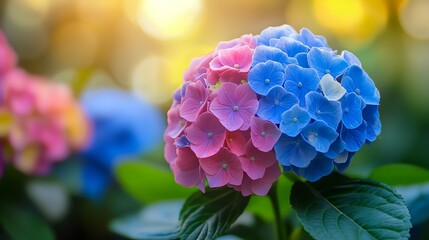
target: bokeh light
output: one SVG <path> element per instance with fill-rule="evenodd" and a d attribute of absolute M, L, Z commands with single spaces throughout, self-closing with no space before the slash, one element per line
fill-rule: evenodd
<path fill-rule="evenodd" d="M 400 21 L 404 29 L 408 34 L 417 39 L 429 39 L 429 1 L 425 0 L 411 0 L 399 8 Z"/>
<path fill-rule="evenodd" d="M 179 1 L 175 0 L 142 0 L 139 6 L 139 23 L 143 30 L 148 34 L 153 37 L 164 40 L 178 38 L 190 33 L 195 27 L 197 18 L 201 12 L 202 6 L 202 0 L 183 0 Z"/>
<path fill-rule="evenodd" d="M 347 41 L 351 45 L 362 45 L 367 43 L 375 37 L 385 28 L 388 18 L 388 8 L 384 0 L 352 0 L 348 1 L 336 0 L 313 0 L 312 8 L 316 19 L 321 26 L 335 34 L 343 41 Z"/>

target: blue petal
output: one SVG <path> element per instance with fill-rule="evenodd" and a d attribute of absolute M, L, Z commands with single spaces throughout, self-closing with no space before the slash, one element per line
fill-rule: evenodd
<path fill-rule="evenodd" d="M 176 139 L 175 140 L 175 145 L 179 148 L 187 147 L 191 144 L 190 143 L 186 136 L 184 135 Z"/>
<path fill-rule="evenodd" d="M 262 96 L 259 101 L 258 116 L 264 119 L 272 122 L 276 124 L 280 123 L 282 118 L 282 114 L 289 109 L 294 105 L 298 103 L 298 99 L 292 94 L 287 92 L 284 88 L 279 86 L 274 86 L 276 87 L 271 88 L 267 95 L 268 96 Z"/>
<path fill-rule="evenodd" d="M 346 60 L 344 60 L 341 56 L 337 56 L 334 52 L 326 50 L 321 48 L 312 47 L 308 53 L 308 63 L 310 67 L 316 69 L 318 74 L 319 78 L 323 77 L 326 74 L 331 74 L 335 78 L 339 76 L 340 74 L 344 72 L 349 65 Z"/>
<path fill-rule="evenodd" d="M 346 72 L 342 80 L 342 84 L 348 92 L 354 92 L 362 98 L 366 104 L 371 105 L 379 105 L 380 99 L 379 91 L 377 89 L 373 81 L 363 69 L 356 65 L 352 65 Z"/>
<path fill-rule="evenodd" d="M 341 105 L 343 113 L 342 116 L 342 122 L 346 128 L 351 129 L 352 129 L 356 128 L 362 124 L 362 116 L 361 103 L 361 99 L 354 93 L 348 93 L 341 101 Z"/>
<path fill-rule="evenodd" d="M 301 134 L 304 140 L 314 147 L 318 152 L 324 153 L 328 152 L 329 148 L 333 142 L 337 139 L 338 135 L 338 133 L 332 128 L 328 126 L 325 122 L 321 121 L 315 121 L 307 126 L 302 130 Z"/>
<path fill-rule="evenodd" d="M 302 28 L 300 31 L 300 34 L 294 35 L 293 37 L 297 40 L 301 42 L 309 47 L 328 47 L 326 43 L 327 43 L 325 38 L 321 36 L 315 36 L 310 30 L 306 28 Z"/>
<path fill-rule="evenodd" d="M 270 39 L 277 39 L 281 37 L 287 36 L 291 36 L 292 34 L 296 34 L 296 32 L 294 28 L 288 25 L 281 25 L 283 26 L 273 27 L 269 27 L 265 29 L 261 32 L 259 36 L 256 37 L 259 46 L 260 45 L 267 45 L 268 47 Z"/>
<path fill-rule="evenodd" d="M 280 123 L 280 130 L 287 135 L 292 137 L 296 137 L 301 131 L 310 121 L 311 117 L 308 112 L 297 105 L 294 105 L 293 107 L 286 111 L 282 114 L 282 119 Z"/>
<path fill-rule="evenodd" d="M 359 59 L 352 53 L 346 50 L 345 49 L 342 53 L 343 58 L 350 64 L 348 65 L 356 65 L 360 67 L 362 66 L 362 65 Z"/>
<path fill-rule="evenodd" d="M 337 138 L 334 143 L 332 143 L 328 151 L 324 155 L 329 158 L 332 159 L 338 158 L 339 154 L 343 152 L 345 148 L 345 143 L 340 139 L 342 138 Z"/>
<path fill-rule="evenodd" d="M 366 128 L 366 124 L 364 121 L 360 126 L 354 129 L 348 129 L 344 127 L 342 128 L 340 136 L 342 140 L 345 144 L 345 148 L 347 151 L 354 152 L 358 151 L 363 145 L 365 143 L 367 136 Z"/>
<path fill-rule="evenodd" d="M 106 169 L 101 166 L 87 162 L 83 163 L 82 176 L 83 188 L 82 190 L 84 195 L 95 201 L 100 200 L 104 193 L 111 179 L 110 169 Z"/>
<path fill-rule="evenodd" d="M 313 119 L 323 121 L 327 124 L 335 130 L 341 120 L 342 111 L 341 113 L 341 104 L 336 101 L 329 101 L 321 94 L 313 91 L 313 92 L 308 93 L 305 97 L 309 112 Z"/>
<path fill-rule="evenodd" d="M 319 80 L 317 76 L 317 72 L 315 70 L 301 67 L 297 65 L 289 65 L 286 69 L 285 76 L 285 89 L 288 91 L 293 93 L 298 98 L 300 102 L 300 106 L 305 106 L 306 104 L 305 100 L 305 96 L 309 91 L 314 91 L 318 88 Z"/>
<path fill-rule="evenodd" d="M 378 106 L 372 105 L 367 105 L 363 110 L 363 117 L 367 125 L 366 132 L 367 130 L 367 139 L 369 142 L 373 142 L 381 132 L 381 125 L 380 116 L 378 110 Z"/>
<path fill-rule="evenodd" d="M 305 53 L 309 51 L 309 47 L 298 41 L 289 37 L 283 37 L 276 41 L 276 42 L 274 46 L 278 48 L 284 52 L 287 53 L 288 56 L 293 57 L 298 53 L 304 52 Z"/>
<path fill-rule="evenodd" d="M 250 71 L 248 75 L 248 82 L 252 89 L 257 93 L 264 96 L 268 94 L 269 90 L 274 86 L 282 86 L 284 79 L 284 68 L 280 63 L 269 60 L 264 63 L 259 63 L 254 67 Z"/>
<path fill-rule="evenodd" d="M 317 155 L 317 151 L 310 145 L 303 140 L 300 136 L 293 138 L 289 137 L 283 133 L 282 135 L 274 147 L 276 154 L 276 156 L 281 165 L 288 166 L 307 167 L 310 163 Z"/>
<path fill-rule="evenodd" d="M 253 67 L 259 63 L 263 63 L 268 61 L 269 60 L 280 63 L 282 64 L 284 69 L 289 64 L 297 64 L 297 60 L 293 58 L 288 57 L 288 55 L 279 49 L 277 48 L 261 45 L 257 47 L 256 46 L 254 53 L 252 61 L 252 67 Z"/>
<path fill-rule="evenodd" d="M 309 54 L 305 53 L 299 53 L 295 55 L 295 59 L 297 60 L 299 66 L 303 67 L 304 68 L 309 68 L 308 64 L 307 55 Z"/>
<path fill-rule="evenodd" d="M 342 172 L 347 169 L 347 168 L 351 162 L 351 160 L 355 154 L 355 152 L 348 152 L 348 157 L 346 162 L 344 163 L 335 163 L 335 165 L 338 171 L 341 172 Z"/>
<path fill-rule="evenodd" d="M 304 168 L 302 168 L 292 167 L 292 171 L 308 180 L 308 181 L 313 182 L 314 182 L 325 176 L 329 175 L 333 170 L 334 168 L 334 163 L 332 159 L 327 158 L 321 154 L 320 153 L 317 157 L 312 160 L 308 167 Z"/>

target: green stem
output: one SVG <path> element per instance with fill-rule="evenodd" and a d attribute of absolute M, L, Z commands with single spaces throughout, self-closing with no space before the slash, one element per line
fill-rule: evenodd
<path fill-rule="evenodd" d="M 271 202 L 274 213 L 276 226 L 276 239 L 279 240 L 285 240 L 286 238 L 286 232 L 285 225 L 282 220 L 280 212 L 280 208 L 278 199 L 277 188 L 277 182 L 275 182 L 272 187 L 268 194 L 269 197 Z"/>

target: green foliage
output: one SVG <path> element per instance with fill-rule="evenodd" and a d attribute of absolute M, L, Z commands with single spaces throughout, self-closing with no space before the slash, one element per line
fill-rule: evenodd
<path fill-rule="evenodd" d="M 180 210 L 183 204 L 183 201 L 170 201 L 166 202 L 161 202 L 150 205 L 147 206 L 136 214 L 117 219 L 110 224 L 110 229 L 114 232 L 131 239 L 178 239 L 179 237 L 177 230 L 179 223 L 179 216 Z"/>
<path fill-rule="evenodd" d="M 406 164 L 389 164 L 376 169 L 371 173 L 370 178 L 379 181 L 392 185 L 403 197 L 411 215 L 411 220 L 414 225 L 421 223 L 428 219 L 429 219 L 429 171 L 423 168 L 417 166 Z"/>
<path fill-rule="evenodd" d="M 376 169 L 370 174 L 370 178 L 377 181 L 393 186 L 398 186 L 413 185 L 423 183 L 429 183 L 429 171 L 423 168 L 416 166 L 408 164 L 388 164 Z"/>
<path fill-rule="evenodd" d="M 241 193 L 229 188 L 218 188 L 216 189 L 209 189 L 206 193 L 196 192 L 189 197 L 183 205 L 181 211 L 182 202 L 165 202 L 150 205 L 137 214 L 118 219 L 111 223 L 110 228 L 114 232 L 132 239 L 200 239 L 215 239 L 228 231 L 231 225 L 242 213 L 246 207 L 249 199 L 248 197 L 242 197 Z"/>
<path fill-rule="evenodd" d="M 170 199 L 181 199 L 185 198 L 193 192 L 193 190 L 188 188 L 183 187 L 175 183 L 173 175 L 170 171 L 161 169 L 161 168 L 137 161 L 128 161 L 122 163 L 116 167 L 116 175 L 117 179 L 122 186 L 130 195 L 144 203 L 149 203 L 161 200 Z"/>
<path fill-rule="evenodd" d="M 2 227 L 13 240 L 26 240 L 30 239 L 35 240 L 55 240 L 54 235 L 49 226 L 43 219 L 29 212 L 20 209 L 8 207 L 8 209 L 4 205 L 0 212 L 0 222 Z"/>
<path fill-rule="evenodd" d="M 369 180 L 352 179 L 336 174 L 332 174 L 315 183 L 296 182 L 292 188 L 291 199 L 292 208 L 296 211 L 297 215 L 304 227 L 304 229 L 317 239 L 341 240 L 346 239 L 408 239 L 411 226 L 409 213 L 401 196 L 390 187 L 384 184 Z"/>
<path fill-rule="evenodd" d="M 195 239 L 199 240 L 206 239 L 215 239 L 224 234 L 242 213 L 248 204 L 249 197 L 244 197 L 238 192 L 229 188 L 217 188 L 215 189 L 209 189 L 206 193 L 196 192 L 187 199 L 180 214 L 180 235 L 182 239 Z"/>

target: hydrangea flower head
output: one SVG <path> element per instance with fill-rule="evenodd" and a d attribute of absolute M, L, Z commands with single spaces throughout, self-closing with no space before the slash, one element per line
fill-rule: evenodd
<path fill-rule="evenodd" d="M 7 139 L 12 149 L 12 161 L 16 168 L 26 173 L 33 174 L 48 174 L 52 164 L 65 159 L 72 150 L 77 150 L 84 146 L 88 138 L 88 127 L 87 120 L 82 110 L 78 104 L 74 99 L 69 89 L 62 85 L 49 82 L 43 78 L 31 75 L 19 69 L 14 69 L 7 72 L 3 78 L 3 106 L 13 119 L 7 135 Z"/>
<path fill-rule="evenodd" d="M 280 175 L 280 164 L 284 171 L 291 171 L 311 181 L 315 181 L 332 172 L 335 167 L 340 171 L 346 169 L 355 153 L 366 143 L 373 142 L 380 133 L 381 127 L 378 110 L 380 95 L 373 81 L 363 69 L 360 60 L 350 52 L 344 51 L 340 54 L 330 48 L 325 38 L 314 34 L 305 27 L 298 32 L 290 26 L 284 25 L 277 27 L 269 27 L 256 36 L 248 35 L 229 41 L 220 43 L 211 54 L 192 60 L 183 77 L 183 86 L 175 94 L 172 106 L 168 113 L 169 121 L 164 137 L 166 143 L 165 156 L 176 178 L 177 182 L 185 186 L 198 186 L 203 192 L 205 186 L 212 187 L 228 186 L 246 195 L 265 195 Z M 186 169 L 193 173 L 186 179 L 183 175 L 183 151 L 190 156 Z"/>
<path fill-rule="evenodd" d="M 82 176 L 83 178 L 83 193 L 94 199 L 100 198 L 112 177 L 112 171 L 117 163 L 125 157 L 129 157 L 148 152 L 161 144 L 161 140 L 162 133 L 165 129 L 164 119 L 158 109 L 139 97 L 120 90 L 110 89 L 101 89 L 97 90 L 91 90 L 84 93 L 81 99 L 81 103 L 92 127 L 92 135 L 87 145 L 80 153 L 84 160 Z M 187 171 L 189 166 L 185 165 L 181 167 Z"/>

